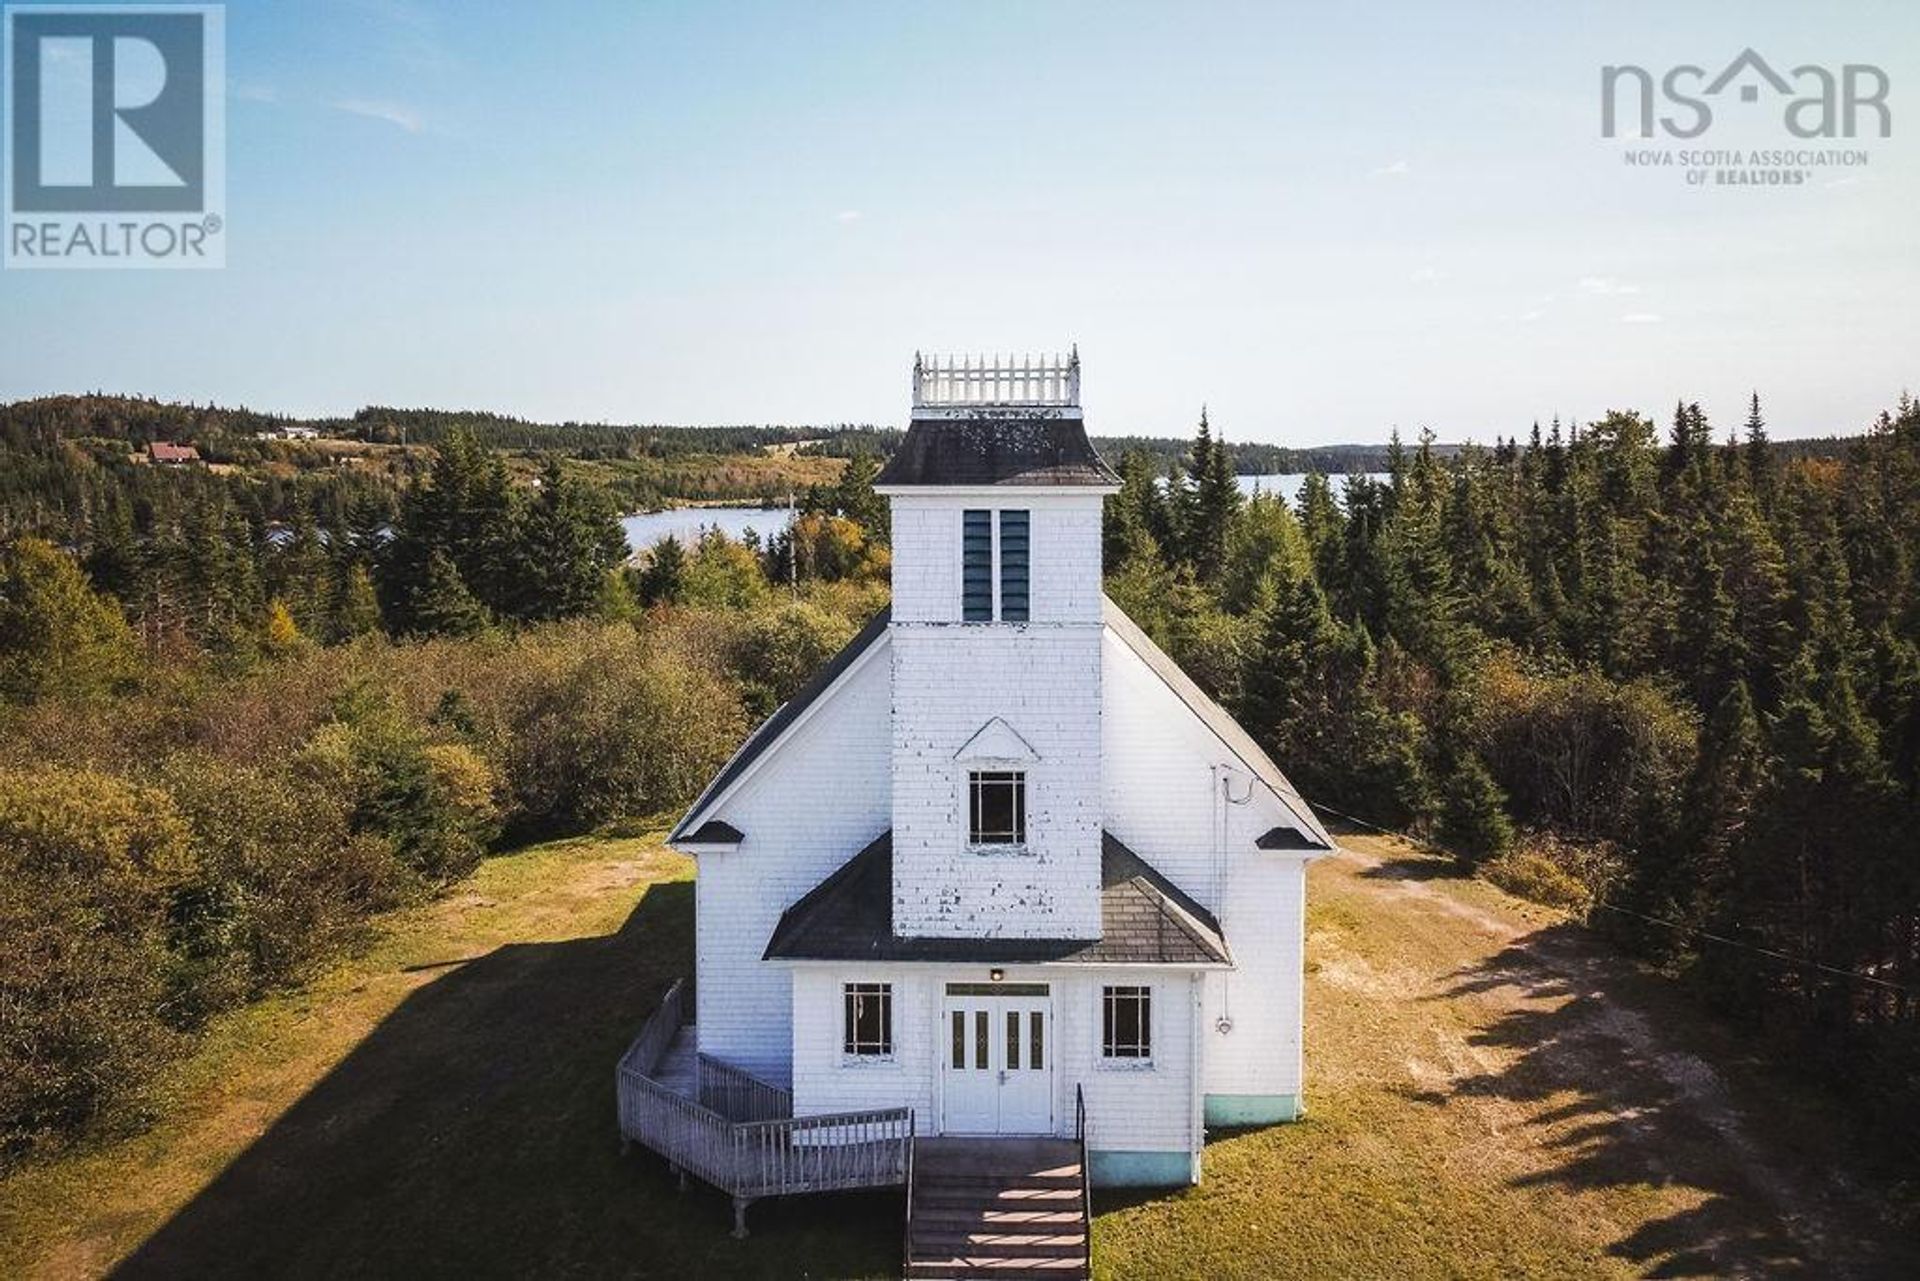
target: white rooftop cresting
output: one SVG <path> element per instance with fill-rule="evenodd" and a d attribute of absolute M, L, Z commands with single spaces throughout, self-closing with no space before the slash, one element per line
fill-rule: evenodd
<path fill-rule="evenodd" d="M 1067 354 L 1027 355 L 930 356 L 915 353 L 912 405 L 916 408 L 1009 407 L 1078 407 L 1080 400 L 1080 365 L 1076 347 Z"/>

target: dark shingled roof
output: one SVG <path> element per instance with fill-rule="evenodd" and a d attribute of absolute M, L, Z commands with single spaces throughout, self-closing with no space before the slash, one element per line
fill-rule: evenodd
<path fill-rule="evenodd" d="M 926 962 L 1132 964 L 1227 964 L 1230 957 L 1217 920 L 1109 833 L 1103 833 L 1101 907 L 1102 937 L 1096 940 L 1009 938 L 901 938 L 892 933 L 892 848 L 888 830 L 784 912 L 764 953 L 767 960 L 915 961 Z"/>
<path fill-rule="evenodd" d="M 962 485 L 1054 486 L 1118 486 L 1120 477 L 1095 453 L 1079 417 L 1048 417 L 1039 411 L 979 409 L 962 417 L 913 420 L 904 439 L 874 482 L 877 486 Z"/>
<path fill-rule="evenodd" d="M 732 825 L 720 820 L 709 820 L 696 831 L 679 839 L 687 843 L 722 844 L 739 844 L 744 838 L 744 834 Z"/>
<path fill-rule="evenodd" d="M 802 689 L 773 712 L 747 739 L 708 785 L 669 835 L 669 843 L 696 840 L 688 834 L 689 824 L 760 756 L 857 658 L 886 634 L 890 616 L 890 605 L 875 614 L 849 643 L 816 673 Z"/>

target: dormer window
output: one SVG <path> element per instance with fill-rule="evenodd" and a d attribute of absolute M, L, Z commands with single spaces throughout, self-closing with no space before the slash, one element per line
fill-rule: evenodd
<path fill-rule="evenodd" d="M 1027 622 L 1029 618 L 1030 588 L 1030 512 L 1023 509 L 1002 510 L 968 509 L 963 512 L 962 585 L 962 620 L 968 622 Z"/>
<path fill-rule="evenodd" d="M 1026 776 L 1023 770 L 977 770 L 969 772 L 969 843 L 978 846 L 1017 846 L 1025 844 L 1026 798 Z"/>

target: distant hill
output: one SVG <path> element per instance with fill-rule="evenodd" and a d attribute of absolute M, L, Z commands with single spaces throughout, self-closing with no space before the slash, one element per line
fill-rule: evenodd
<path fill-rule="evenodd" d="M 714 425 L 623 424 L 533 421 L 481 410 L 449 410 L 368 406 L 347 417 L 304 418 L 237 407 L 200 406 L 135 397 L 83 393 L 0 403 L 0 427 L 16 435 L 125 441 L 136 448 L 155 441 L 189 442 L 216 449 L 273 430 L 295 426 L 376 444 L 434 445 L 454 430 L 464 430 L 489 447 L 513 452 L 558 454 L 583 459 L 666 459 L 759 452 L 771 446 L 788 446 L 800 454 L 844 458 L 858 452 L 887 456 L 903 436 L 901 429 L 868 424 Z M 1350 443 L 1298 448 L 1255 442 L 1228 442 L 1240 474 L 1379 472 L 1387 468 L 1387 445 Z M 1186 437 L 1096 436 L 1094 445 L 1112 462 L 1130 450 L 1146 453 L 1161 474 L 1185 460 L 1191 444 Z M 1774 442 L 1782 458 L 1839 457 L 1851 441 L 1849 437 Z M 1434 449 L 1443 456 L 1458 452 L 1460 445 L 1439 443 Z"/>

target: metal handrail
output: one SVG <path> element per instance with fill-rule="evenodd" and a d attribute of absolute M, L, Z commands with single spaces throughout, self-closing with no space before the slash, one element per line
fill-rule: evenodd
<path fill-rule="evenodd" d="M 1091 1250 L 1093 1217 L 1090 1192 L 1091 1176 L 1088 1160 L 1087 1131 L 1087 1115 L 1083 1084 L 1076 1083 L 1076 1136 L 1078 1144 L 1082 1187 L 1083 1214 L 1088 1268 L 1091 1273 Z"/>
<path fill-rule="evenodd" d="M 903 1228 L 903 1248 L 902 1277 L 910 1275 L 913 1246 L 912 1234 L 914 1202 L 914 1185 L 917 1142 L 917 1126 L 914 1114 L 909 1110 L 909 1133 L 906 1156 L 905 1187 L 905 1220 Z"/>

